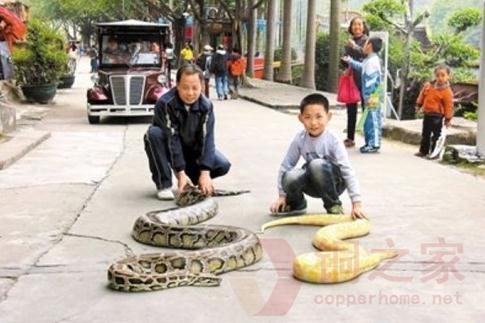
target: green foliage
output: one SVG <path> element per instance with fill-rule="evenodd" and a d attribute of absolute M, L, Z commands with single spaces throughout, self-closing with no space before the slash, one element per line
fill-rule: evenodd
<path fill-rule="evenodd" d="M 12 57 L 14 64 L 16 80 L 19 85 L 32 85 L 51 84 L 58 81 L 59 77 L 66 72 L 67 61 L 68 57 L 64 49 L 64 41 L 61 35 L 55 30 L 51 28 L 43 22 L 36 19 L 29 20 L 26 42 L 20 46 L 14 49 Z"/>
<path fill-rule="evenodd" d="M 466 30 L 472 26 L 477 26 L 481 22 L 482 16 L 480 9 L 476 8 L 465 8 L 452 14 L 448 20 L 448 25 L 456 30 L 456 32 L 462 32 Z"/>
<path fill-rule="evenodd" d="M 319 33 L 317 36 L 315 56 L 316 65 L 315 76 L 315 83 L 318 90 L 328 91 L 329 90 L 329 79 L 328 81 L 329 73 L 329 52 L 330 39 L 329 34 L 325 33 Z M 344 55 L 344 46 L 348 39 L 349 35 L 346 31 L 342 31 L 339 38 L 339 42 L 340 56 Z"/>
<path fill-rule="evenodd" d="M 283 49 L 281 48 L 279 48 L 274 51 L 274 61 L 281 61 L 282 59 L 283 53 Z M 291 60 L 293 61 L 297 59 L 297 54 L 295 49 L 293 48 L 291 48 Z"/>
<path fill-rule="evenodd" d="M 292 66 L 292 84 L 297 86 L 301 86 L 302 84 L 304 69 L 304 65 L 296 65 Z"/>
<path fill-rule="evenodd" d="M 398 22 L 403 20 L 402 17 L 405 12 L 405 8 L 402 2 L 398 0 L 374 0 L 366 3 L 363 7 L 363 11 L 366 13 L 365 18 L 371 30 L 387 30 L 392 26 L 386 21 L 391 21 Z"/>
<path fill-rule="evenodd" d="M 448 22 L 450 17 L 457 11 L 466 8 L 482 8 L 483 4 L 483 0 L 436 0 L 430 9 L 431 15 L 429 18 L 428 23 L 432 29 L 432 33 L 449 33 L 454 32 L 454 28 L 449 26 Z M 480 28 L 477 26 L 472 26 L 463 32 L 466 41 L 477 47 L 479 46 L 479 38 Z"/>
<path fill-rule="evenodd" d="M 478 119 L 478 115 L 477 111 L 473 111 L 475 112 L 465 112 L 464 114 L 464 118 L 468 120 L 475 121 L 479 120 Z"/>

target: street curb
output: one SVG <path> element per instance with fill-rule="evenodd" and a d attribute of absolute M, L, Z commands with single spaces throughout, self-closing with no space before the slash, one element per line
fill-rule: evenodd
<path fill-rule="evenodd" d="M 29 131 L 13 133 L 11 134 L 11 138 L 6 142 L 0 144 L 0 170 L 5 169 L 28 153 L 51 136 L 51 132 L 39 131 L 35 130 L 33 131 Z"/>
<path fill-rule="evenodd" d="M 270 104 L 262 100 L 257 99 L 253 97 L 242 94 L 239 94 L 239 98 L 245 99 L 245 100 L 259 104 L 276 110 L 293 109 L 299 109 L 299 106 L 297 105 L 276 105 Z"/>
<path fill-rule="evenodd" d="M 383 125 L 383 137 L 386 138 L 395 140 L 414 145 L 420 145 L 421 139 L 421 131 L 412 130 L 394 125 L 388 124 Z M 446 140 L 446 145 L 455 145 L 459 144 L 464 145 L 476 145 L 476 135 L 467 131 L 461 131 L 459 132 L 451 133 L 447 135 Z"/>

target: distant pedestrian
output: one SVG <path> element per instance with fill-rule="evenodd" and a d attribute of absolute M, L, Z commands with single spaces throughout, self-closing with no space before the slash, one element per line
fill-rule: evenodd
<path fill-rule="evenodd" d="M 229 68 L 228 66 L 231 81 L 234 89 L 232 93 L 233 98 L 238 98 L 239 94 L 238 89 L 241 82 L 242 77 L 246 69 L 246 60 L 241 54 L 240 50 L 234 48 L 229 60 Z"/>
<path fill-rule="evenodd" d="M 366 56 L 363 63 L 353 59 L 349 56 L 344 56 L 343 60 L 350 64 L 352 68 L 361 74 L 361 83 L 360 87 L 367 113 L 364 123 L 364 129 L 365 145 L 360 148 L 360 153 L 375 153 L 379 151 L 381 142 L 382 130 L 381 102 L 382 90 L 381 84 L 382 80 L 382 74 L 380 60 L 377 54 L 382 49 L 382 39 L 375 37 L 371 37 L 366 42 L 362 50 Z"/>
<path fill-rule="evenodd" d="M 419 157 L 425 157 L 434 150 L 437 140 L 440 136 L 443 124 L 443 118 L 445 127 L 450 127 L 453 114 L 453 93 L 450 86 L 449 79 L 451 71 L 449 67 L 445 65 L 440 65 L 435 68 L 434 73 L 435 79 L 430 82 L 426 82 L 421 90 L 417 100 L 417 105 L 416 112 L 422 110 L 424 114 L 422 132 L 422 136 L 419 150 L 415 155 Z"/>
<path fill-rule="evenodd" d="M 93 73 L 97 72 L 98 68 L 98 54 L 97 50 L 93 47 L 92 47 L 87 51 L 88 55 L 90 58 L 91 73 Z"/>
<path fill-rule="evenodd" d="M 366 56 L 363 51 L 363 47 L 368 38 L 369 30 L 365 21 L 360 17 L 354 17 L 350 22 L 348 29 L 348 33 L 351 34 L 351 38 L 347 42 L 345 46 L 345 54 L 357 61 L 362 62 Z M 357 110 L 358 103 L 346 103 L 347 113 L 347 137 L 344 141 L 345 147 L 351 147 L 355 146 L 355 132 L 358 108 Z M 361 73 L 355 72 L 353 75 L 356 86 L 361 90 Z M 365 107 L 364 100 L 361 92 L 361 100 L 362 112 Z"/>
<path fill-rule="evenodd" d="M 189 43 L 187 42 L 186 42 L 183 49 L 181 50 L 180 55 L 182 60 L 182 64 L 188 64 L 193 63 L 194 55 L 193 56 L 193 51 Z"/>
<path fill-rule="evenodd" d="M 199 67 L 203 72 L 204 78 L 204 93 L 207 98 L 209 98 L 209 84 L 211 76 L 211 74 L 209 70 L 210 62 L 211 64 L 212 54 L 213 48 L 209 45 L 208 44 L 204 46 L 204 48 L 203 53 L 200 54 L 196 62 Z"/>
<path fill-rule="evenodd" d="M 224 47 L 221 43 L 217 49 L 216 53 L 213 55 L 210 66 L 209 71 L 215 75 L 216 89 L 217 95 L 220 100 L 227 100 L 229 92 L 228 81 L 228 71 L 227 66 L 228 56 Z"/>
<path fill-rule="evenodd" d="M 167 77 L 169 85 L 170 88 L 172 85 L 171 71 L 175 66 L 176 58 L 174 53 L 173 46 L 171 43 L 167 43 L 165 46 L 166 67 L 167 73 Z"/>
<path fill-rule="evenodd" d="M 270 207 L 271 213 L 275 215 L 298 215 L 306 213 L 307 202 L 303 194 L 322 199 L 324 207 L 329 214 L 345 214 L 339 197 L 346 189 L 352 202 L 352 209 L 351 214 L 353 218 L 365 218 L 362 206 L 358 182 L 349 161 L 348 154 L 342 141 L 327 127 L 332 115 L 329 109 L 328 99 L 320 94 L 310 94 L 304 98 L 300 104 L 300 111 L 298 118 L 304 127 L 295 137 L 289 146 L 287 153 L 280 167 L 278 175 L 278 185 L 279 197 Z M 302 168 L 297 167 L 298 162 L 302 157 L 305 163 Z"/>

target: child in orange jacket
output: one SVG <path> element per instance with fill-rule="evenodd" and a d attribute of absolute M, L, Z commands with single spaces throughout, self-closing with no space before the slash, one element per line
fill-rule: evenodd
<path fill-rule="evenodd" d="M 444 123 L 447 128 L 450 126 L 453 115 L 453 94 L 449 83 L 449 79 L 451 71 L 449 67 L 445 65 L 439 65 L 434 69 L 435 80 L 425 83 L 418 97 L 416 112 L 422 110 L 424 114 L 422 133 L 422 137 L 419 151 L 415 155 L 419 157 L 424 157 L 433 151 L 437 140 L 441 133 L 444 117 Z"/>

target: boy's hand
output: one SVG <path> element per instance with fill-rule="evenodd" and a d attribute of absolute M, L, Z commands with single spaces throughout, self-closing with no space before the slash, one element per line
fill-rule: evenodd
<path fill-rule="evenodd" d="M 451 120 L 445 120 L 444 123 L 445 127 L 448 128 L 451 126 Z"/>
<path fill-rule="evenodd" d="M 349 63 L 351 59 L 351 57 L 349 56 L 344 56 L 340 59 L 343 61 Z"/>
<path fill-rule="evenodd" d="M 199 178 L 198 185 L 202 193 L 207 196 L 211 196 L 213 194 L 214 190 L 211 177 L 210 176 L 210 172 L 208 171 L 201 171 L 200 177 Z"/>
<path fill-rule="evenodd" d="M 352 204 L 352 208 L 351 215 L 354 220 L 359 219 L 368 219 L 365 215 L 362 209 L 362 203 L 360 202 L 353 202 Z"/>
<path fill-rule="evenodd" d="M 287 205 L 286 198 L 285 196 L 279 196 L 279 197 L 275 202 L 274 201 L 270 207 L 270 212 L 274 214 L 280 212 L 284 211 Z"/>
<path fill-rule="evenodd" d="M 418 106 L 415 107 L 415 112 L 418 113 L 422 111 L 422 108 Z"/>
<path fill-rule="evenodd" d="M 178 182 L 177 186 L 178 190 L 178 194 L 182 193 L 187 185 L 189 186 L 193 186 L 193 184 L 189 177 L 186 175 L 184 171 L 181 171 L 177 173 L 176 176 Z"/>

